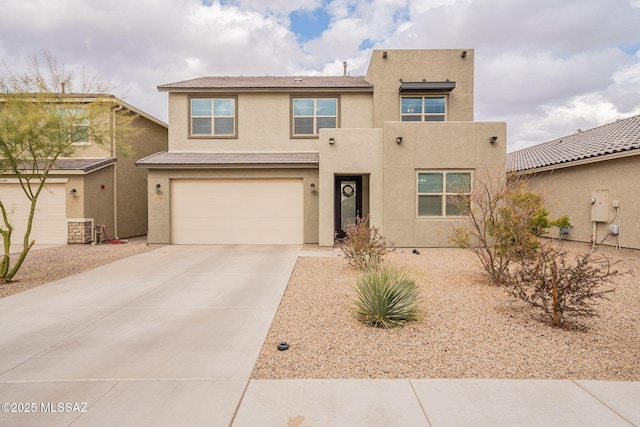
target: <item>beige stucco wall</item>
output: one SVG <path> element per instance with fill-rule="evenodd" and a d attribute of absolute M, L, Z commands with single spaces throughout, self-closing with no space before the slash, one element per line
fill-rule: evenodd
<path fill-rule="evenodd" d="M 405 82 L 443 82 L 448 80 L 456 83 L 456 87 L 447 96 L 447 121 L 473 121 L 474 94 L 474 53 L 473 49 L 467 49 L 466 57 L 461 57 L 462 49 L 450 49 L 448 50 L 387 50 L 387 58 L 383 58 L 384 50 L 374 50 L 371 59 L 365 80 L 374 85 L 374 101 L 373 120 L 374 127 L 382 127 L 384 121 L 398 120 L 400 115 L 400 92 L 401 80 Z"/>
<path fill-rule="evenodd" d="M 504 164 L 506 149 L 506 123 L 455 122 L 421 123 L 397 122 L 386 122 L 384 129 L 383 153 L 384 159 L 384 234 L 388 240 L 400 247 L 450 247 L 449 236 L 451 228 L 462 220 L 446 218 L 425 218 L 417 216 L 417 172 L 427 170 L 443 171 L 454 170 L 472 171 L 475 176 L 499 172 Z M 498 136 L 496 144 L 490 142 L 490 136 Z M 402 136 L 403 140 L 400 144 L 396 143 L 396 136 Z"/>
<path fill-rule="evenodd" d="M 265 169 L 261 168 L 245 169 L 226 169 L 149 169 L 148 182 L 149 218 L 149 227 L 148 240 L 150 244 L 171 244 L 170 225 L 171 197 L 170 190 L 170 179 L 191 178 L 201 178 L 205 179 L 216 178 L 303 178 L 304 204 L 304 229 L 303 233 L 304 243 L 318 243 L 318 215 L 319 191 L 311 191 L 312 182 L 318 189 L 319 183 L 317 169 Z M 156 191 L 156 184 L 161 184 L 161 191 Z"/>
<path fill-rule="evenodd" d="M 115 165 L 111 165 L 84 176 L 84 183 L 81 197 L 84 199 L 84 214 L 70 216 L 68 211 L 67 216 L 71 218 L 94 218 L 94 225 L 105 225 L 110 238 L 114 238 L 114 211 L 113 207 L 114 191 L 113 181 L 114 182 Z"/>
<path fill-rule="evenodd" d="M 290 138 L 291 116 L 291 93 L 237 93 L 237 138 L 189 138 L 189 95 L 182 93 L 169 93 L 169 120 L 171 124 L 169 132 L 170 151 L 197 152 L 234 151 L 316 151 L 318 146 L 318 138 Z M 296 93 L 296 96 L 318 97 L 323 96 L 339 96 L 339 108 L 340 128 L 366 128 L 372 126 L 372 93 L 343 93 L 329 92 L 327 93 Z M 233 96 L 201 93 L 192 96 Z"/>
<path fill-rule="evenodd" d="M 143 235 L 147 234 L 148 226 L 148 215 L 147 170 L 135 167 L 135 160 L 142 158 L 160 151 L 166 151 L 168 146 L 168 131 L 166 127 L 139 116 L 134 122 L 133 125 L 143 130 L 136 138 L 128 142 L 132 149 L 132 154 L 127 157 L 120 156 L 115 166 L 117 177 L 116 205 L 115 209 L 117 213 L 116 224 L 115 223 L 117 237 L 124 238 Z"/>
<path fill-rule="evenodd" d="M 65 185 L 66 216 L 68 218 L 84 218 L 85 212 L 85 202 L 86 198 L 84 190 L 85 175 L 70 175 L 64 177 L 69 179 Z M 76 193 L 72 194 L 72 189 L 76 189 Z"/>
<path fill-rule="evenodd" d="M 592 206 L 589 201 L 593 190 L 609 190 L 608 222 L 598 222 L 596 237 L 598 243 L 604 239 L 609 230 L 609 223 L 620 224 L 620 243 L 621 247 L 640 249 L 640 198 L 638 190 L 638 171 L 640 171 L 640 155 L 633 156 L 602 161 L 576 166 L 561 168 L 531 176 L 531 184 L 534 189 L 544 195 L 551 219 L 565 215 L 569 216 L 572 227 L 567 238 L 575 241 L 590 242 L 593 234 L 593 223 L 591 219 Z M 616 246 L 618 242 L 616 236 L 608 236 L 602 244 Z M 549 229 L 549 237 L 558 237 L 558 228 Z M 612 205 L 615 200 L 619 202 L 619 215 L 616 217 L 616 210 Z"/>
<path fill-rule="evenodd" d="M 334 176 L 339 175 L 362 175 L 367 177 L 363 183 L 363 191 L 366 195 L 363 205 L 363 210 L 369 213 L 371 220 L 371 225 L 382 228 L 383 224 L 383 177 L 382 170 L 383 160 L 382 129 L 324 129 L 320 131 L 319 148 L 320 155 L 319 186 L 320 203 L 319 220 L 319 245 L 324 246 L 332 246 L 334 242 Z M 334 144 L 329 144 L 329 138 L 334 138 Z"/>

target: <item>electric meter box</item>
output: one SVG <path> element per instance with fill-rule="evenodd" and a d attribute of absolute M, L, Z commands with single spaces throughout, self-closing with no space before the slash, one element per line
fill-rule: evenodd
<path fill-rule="evenodd" d="M 608 222 L 609 220 L 610 201 L 609 194 L 609 190 L 596 190 L 591 192 L 591 198 L 596 201 L 591 204 L 591 222 Z"/>

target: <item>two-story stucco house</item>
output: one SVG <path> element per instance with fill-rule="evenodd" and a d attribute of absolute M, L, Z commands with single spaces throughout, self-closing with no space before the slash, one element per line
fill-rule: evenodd
<path fill-rule="evenodd" d="M 149 216 L 149 242 L 180 244 L 259 244 L 274 243 L 291 244 L 314 243 L 329 247 L 359 217 L 369 216 L 388 241 L 402 247 L 449 246 L 449 229 L 462 215 L 451 199 L 472 191 L 474 178 L 503 168 L 506 149 L 506 124 L 474 122 L 474 50 L 374 50 L 366 76 L 234 77 L 206 77 L 158 86 L 169 95 L 169 150 L 137 161 L 138 166 L 148 168 Z"/>
<path fill-rule="evenodd" d="M 136 159 L 168 148 L 168 129 L 165 123 L 112 96 L 83 96 L 76 99 L 71 93 L 64 102 L 78 106 L 99 100 L 112 102 L 112 107 L 108 109 L 110 117 L 101 117 L 110 127 L 107 144 L 98 144 L 90 138 L 89 133 L 79 128 L 78 132 L 86 136 L 73 143 L 75 150 L 73 157 L 59 158 L 50 172 L 43 190 L 38 198 L 30 238 L 40 244 L 89 243 L 96 240 L 96 227 L 103 233 L 103 238 L 123 238 L 146 235 L 148 227 L 147 190 L 146 172 L 134 166 Z M 30 204 L 17 178 L 9 174 L 0 176 L 0 197 L 8 213 L 13 228 L 14 243 L 21 242 L 27 226 Z M 136 116 L 131 126 L 138 130 L 126 141 L 116 138 L 116 129 L 121 123 L 122 112 Z M 130 155 L 126 157 L 118 154 L 120 145 L 129 146 Z"/>

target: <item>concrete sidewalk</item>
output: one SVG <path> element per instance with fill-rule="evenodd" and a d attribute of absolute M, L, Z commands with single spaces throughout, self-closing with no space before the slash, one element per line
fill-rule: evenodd
<path fill-rule="evenodd" d="M 640 426 L 640 382 L 573 381 L 565 380 L 452 380 L 427 379 L 423 380 L 251 380 L 233 423 L 233 427 L 258 426 L 378 426 L 487 427 L 502 426 L 569 427 Z"/>
<path fill-rule="evenodd" d="M 0 300 L 0 411 L 0 425 L 5 426 L 264 426 L 619 426 L 640 425 L 640 382 L 545 380 L 248 380 L 294 266 L 298 255 L 333 256 L 333 252 L 300 253 L 298 246 L 167 246 L 18 294 Z"/>

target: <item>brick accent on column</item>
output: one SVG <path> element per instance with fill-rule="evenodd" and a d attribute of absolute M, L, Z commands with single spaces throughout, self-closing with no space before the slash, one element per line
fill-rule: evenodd
<path fill-rule="evenodd" d="M 82 220 L 78 221 L 68 221 L 68 244 L 82 244 L 91 243 L 92 239 L 92 222 L 89 220 Z"/>

